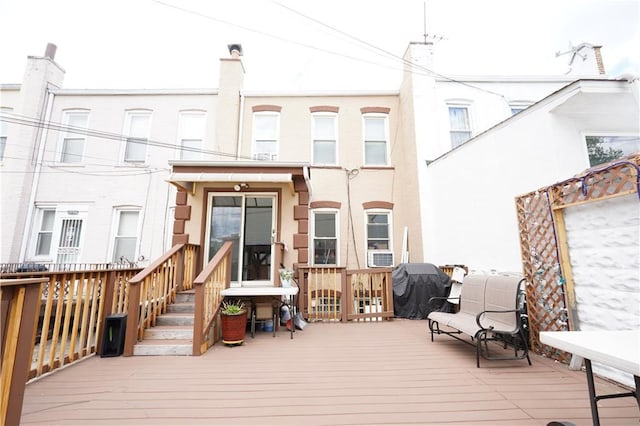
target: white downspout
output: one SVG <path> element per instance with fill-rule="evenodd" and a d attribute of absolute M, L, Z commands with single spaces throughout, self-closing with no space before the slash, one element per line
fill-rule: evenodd
<path fill-rule="evenodd" d="M 236 160 L 240 159 L 241 145 L 243 133 L 244 101 L 244 97 L 241 91 L 239 92 L 240 100 L 239 112 L 238 127 L 238 136 L 237 145 Z"/>
<path fill-rule="evenodd" d="M 35 199 L 42 167 L 42 163 L 48 134 L 48 128 L 46 124 L 50 121 L 53 105 L 53 101 L 55 96 L 47 87 L 47 105 L 45 113 L 43 130 L 40 136 L 39 146 L 34 173 L 34 177 L 32 181 L 31 190 L 27 210 L 26 223 L 25 232 L 22 239 L 19 257 L 19 263 L 23 263 L 25 260 L 27 248 L 29 244 L 32 226 L 33 226 L 33 213 L 35 206 Z"/>

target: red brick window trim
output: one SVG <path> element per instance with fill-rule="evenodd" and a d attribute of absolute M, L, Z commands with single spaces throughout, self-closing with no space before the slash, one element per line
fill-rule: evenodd
<path fill-rule="evenodd" d="M 340 202 L 330 201 L 313 201 L 315 202 L 311 202 L 309 207 L 312 209 L 329 208 L 335 209 L 339 209 L 341 208 L 341 204 Z"/>
<path fill-rule="evenodd" d="M 314 107 L 310 107 L 310 112 L 313 113 L 323 112 L 338 113 L 339 111 L 339 107 L 333 106 L 312 106 Z"/>
<path fill-rule="evenodd" d="M 360 109 L 362 114 L 375 113 L 389 114 L 390 110 L 390 108 L 386 107 L 363 107 Z"/>
<path fill-rule="evenodd" d="M 252 107 L 252 111 L 255 112 L 281 112 L 282 107 L 281 106 L 273 105 L 256 105 Z"/>
<path fill-rule="evenodd" d="M 367 202 L 363 203 L 363 208 L 364 210 L 375 209 L 381 209 L 392 210 L 394 205 L 393 203 L 384 201 L 369 201 L 371 202 Z"/>

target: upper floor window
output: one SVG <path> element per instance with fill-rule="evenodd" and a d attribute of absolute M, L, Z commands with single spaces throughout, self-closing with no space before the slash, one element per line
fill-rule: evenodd
<path fill-rule="evenodd" d="M 313 145 L 313 164 L 324 165 L 337 165 L 337 116 L 333 114 L 324 113 L 326 114 L 314 114 L 312 123 Z"/>
<path fill-rule="evenodd" d="M 260 112 L 254 114 L 253 121 L 253 133 L 254 137 L 253 152 L 253 158 L 259 160 L 276 160 L 278 156 L 279 113 L 275 112 Z"/>
<path fill-rule="evenodd" d="M 469 106 L 465 105 L 448 105 L 451 141 L 452 148 L 455 148 L 470 139 L 472 134 L 471 130 Z"/>
<path fill-rule="evenodd" d="M 363 117 L 364 127 L 364 164 L 369 166 L 374 165 L 388 165 L 388 159 L 387 116 L 375 115 L 366 115 Z"/>
<path fill-rule="evenodd" d="M 366 233 L 367 255 L 367 262 L 369 267 L 393 266 L 393 257 L 391 231 L 391 212 L 387 211 L 366 211 Z"/>
<path fill-rule="evenodd" d="M 138 235 L 139 209 L 118 209 L 116 212 L 113 242 L 113 251 L 112 262 L 135 262 L 136 258 L 136 250 Z"/>
<path fill-rule="evenodd" d="M 86 136 L 86 130 L 88 126 L 89 111 L 65 111 L 63 119 L 65 130 L 62 137 L 59 162 L 64 163 L 81 163 L 83 154 Z"/>
<path fill-rule="evenodd" d="M 627 155 L 640 151 L 640 136 L 634 135 L 629 136 L 586 136 L 586 144 L 591 167 L 621 158 Z"/>
<path fill-rule="evenodd" d="M 314 265 L 337 265 L 338 231 L 338 210 L 317 210 L 312 212 L 312 227 L 311 234 L 313 239 L 312 256 Z"/>
<path fill-rule="evenodd" d="M 179 144 L 180 154 L 179 158 L 183 160 L 198 160 L 202 158 L 202 153 L 205 130 L 205 124 L 206 116 L 204 112 L 194 111 L 180 112 L 180 131 Z"/>
<path fill-rule="evenodd" d="M 142 163 L 146 161 L 147 149 L 147 145 L 150 131 L 151 121 L 151 112 L 147 111 L 128 111 L 125 120 L 125 133 L 126 139 L 124 153 L 124 161 L 134 163 Z"/>
<path fill-rule="evenodd" d="M 13 111 L 9 108 L 0 108 L 0 162 L 4 161 L 4 157 L 8 136 L 8 124 L 5 120 L 5 115 Z"/>

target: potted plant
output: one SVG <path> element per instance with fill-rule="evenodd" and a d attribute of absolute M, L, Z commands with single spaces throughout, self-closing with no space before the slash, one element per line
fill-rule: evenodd
<path fill-rule="evenodd" d="M 239 298 L 234 300 L 227 300 L 223 301 L 221 311 L 222 341 L 225 345 L 239 345 L 243 343 L 246 331 L 247 317 L 247 310 L 243 302 Z"/>
<path fill-rule="evenodd" d="M 280 279 L 282 287 L 291 287 L 291 280 L 293 276 L 294 271 L 288 268 L 284 268 L 279 270 Z"/>

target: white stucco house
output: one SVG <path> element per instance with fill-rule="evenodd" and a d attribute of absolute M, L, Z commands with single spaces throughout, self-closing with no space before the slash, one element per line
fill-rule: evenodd
<path fill-rule="evenodd" d="M 568 178 L 607 159 L 618 158 L 640 151 L 638 97 L 638 80 L 633 78 L 610 79 L 604 74 L 599 48 L 585 43 L 575 48 L 581 55 L 574 54 L 570 60 L 570 73 L 556 78 L 514 77 L 496 77 L 492 78 L 462 77 L 447 79 L 430 75 L 413 76 L 408 98 L 412 100 L 420 186 L 419 190 L 423 243 L 424 261 L 436 264 L 463 264 L 475 269 L 486 270 L 521 271 L 521 258 L 514 200 L 516 196 Z M 428 63 L 429 51 L 415 47 L 414 60 Z"/>

